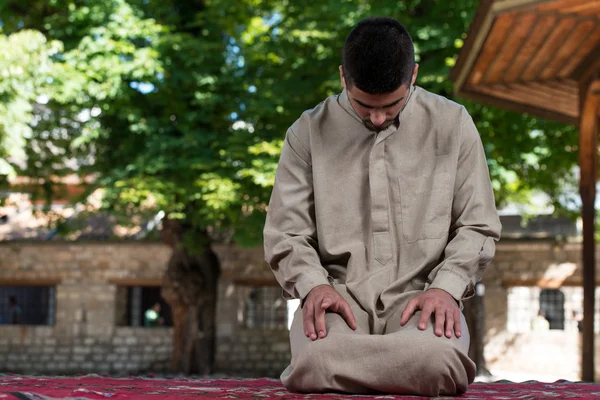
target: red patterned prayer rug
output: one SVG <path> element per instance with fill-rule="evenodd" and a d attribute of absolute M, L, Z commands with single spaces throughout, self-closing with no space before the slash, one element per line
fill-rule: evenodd
<path fill-rule="evenodd" d="M 372 396 L 353 396 L 337 394 L 322 394 L 302 395 L 287 392 L 278 380 L 264 378 L 258 379 L 202 379 L 180 378 L 169 379 L 147 378 L 113 378 L 91 375 L 76 377 L 34 377 L 0 374 L 0 400 L 45 400 L 68 399 L 87 400 L 112 399 L 116 400 L 135 399 L 171 400 L 204 398 L 209 399 L 314 399 L 344 399 L 361 398 L 384 399 L 415 399 L 419 397 L 411 396 L 376 395 Z M 600 385 L 595 384 L 560 381 L 553 383 L 528 382 L 522 383 L 514 383 L 506 381 L 491 383 L 474 383 L 468 393 L 454 398 L 459 399 L 481 399 L 494 400 L 517 399 L 600 399 Z"/>

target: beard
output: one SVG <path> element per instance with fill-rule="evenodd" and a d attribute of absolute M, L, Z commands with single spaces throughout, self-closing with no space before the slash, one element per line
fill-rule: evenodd
<path fill-rule="evenodd" d="M 382 125 L 376 126 L 369 120 L 371 119 L 364 119 L 363 122 L 364 124 L 369 130 L 379 132 L 386 129 L 387 128 L 394 123 L 395 119 L 394 117 L 394 119 L 390 119 L 386 120 Z"/>

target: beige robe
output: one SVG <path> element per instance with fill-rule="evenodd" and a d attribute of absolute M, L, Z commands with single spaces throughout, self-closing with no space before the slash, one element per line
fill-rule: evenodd
<path fill-rule="evenodd" d="M 347 298 L 355 312 L 359 329 L 353 333 L 337 314 L 327 314 L 328 337 L 312 342 L 303 335 L 301 309 L 296 314 L 291 331 L 292 363 L 281 376 L 285 385 L 293 391 L 318 391 L 337 390 L 361 393 L 372 391 L 434 395 L 462 393 L 473 380 L 474 366 L 467 356 L 469 341 L 465 321 L 462 339 L 437 338 L 430 323 L 426 332 L 417 331 L 418 312 L 407 326 L 399 328 L 400 314 L 408 301 L 423 291 L 432 288 L 442 288 L 459 301 L 472 296 L 474 286 L 492 259 L 501 230 L 482 144 L 474 123 L 463 106 L 414 86 L 398 123 L 379 133 L 368 130 L 350 104 L 347 92 L 332 96 L 302 115 L 287 131 L 264 229 L 265 255 L 287 297 L 303 298 L 317 285 L 332 284 Z M 428 381 L 440 383 L 426 386 Z"/>

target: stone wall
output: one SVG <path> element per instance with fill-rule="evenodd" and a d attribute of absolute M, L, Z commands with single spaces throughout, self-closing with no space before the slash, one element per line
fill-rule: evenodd
<path fill-rule="evenodd" d="M 0 371 L 51 373 L 74 373 L 105 372 L 117 374 L 166 371 L 171 353 L 172 328 L 136 328 L 116 326 L 117 310 L 117 288 L 122 285 L 159 285 L 170 254 L 170 248 L 158 243 L 117 243 L 5 242 L 0 245 L 0 286 L 21 286 L 44 285 L 55 286 L 56 312 L 53 326 L 22 326 L 0 325 Z"/>
<path fill-rule="evenodd" d="M 156 328 L 150 329 L 121 327 L 114 329 L 111 335 L 91 336 L 82 335 L 74 336 L 60 336 L 53 327 L 38 326 L 32 327 L 0 326 L 0 372 L 51 374 L 101 373 L 119 374 L 153 372 L 166 372 L 171 355 L 171 346 L 172 328 Z"/>
<path fill-rule="evenodd" d="M 137 328 L 121 326 L 126 314 L 127 286 L 160 286 L 171 252 L 169 248 L 159 243 L 135 242 L 99 242 L 93 243 L 71 242 L 5 242 L 0 244 L 0 286 L 19 286 L 46 285 L 55 287 L 56 311 L 53 326 L 20 326 L 0 325 L 0 371 L 51 373 L 73 373 L 106 372 L 116 374 L 165 371 L 169 364 L 172 342 L 172 328 Z M 222 267 L 217 318 L 217 372 L 221 374 L 244 376 L 278 376 L 289 362 L 288 328 L 250 329 L 244 325 L 243 315 L 238 315 L 252 288 L 277 286 L 270 270 L 263 260 L 262 249 L 243 249 L 230 245 L 213 246 L 220 259 Z"/>
<path fill-rule="evenodd" d="M 521 371 L 525 373 L 558 376 L 568 379 L 579 379 L 581 345 L 579 333 L 571 331 L 554 331 L 546 332 L 514 333 L 507 331 L 508 311 L 508 294 L 511 287 L 520 286 L 545 288 L 576 287 L 582 284 L 581 243 L 559 243 L 548 241 L 517 242 L 506 241 L 498 243 L 494 260 L 484 275 L 483 282 L 485 286 L 485 357 L 489 368 L 504 371 Z M 600 346 L 596 346 L 596 371 L 600 372 Z M 600 343 L 600 335 L 596 335 L 596 343 Z M 600 250 L 595 257 L 600 261 Z M 600 276 L 600 268 L 597 268 L 597 276 Z M 552 355 L 551 360 L 547 356 Z"/>
<path fill-rule="evenodd" d="M 124 286 L 159 286 L 171 251 L 160 243 L 128 242 L 115 243 L 49 242 L 0 242 L 0 286 L 45 284 L 55 286 L 56 306 L 54 325 L 29 327 L 0 325 L 0 371 L 55 373 L 109 372 L 116 373 L 163 372 L 169 363 L 172 328 L 136 328 L 119 326 L 117 322 L 123 320 Z M 486 321 L 486 359 L 490 368 L 509 370 L 527 367 L 534 371 L 537 364 L 526 361 L 534 348 L 545 354 L 569 354 L 553 364 L 553 373 L 572 377 L 578 367 L 579 337 L 572 332 L 551 332 L 550 346 L 534 347 L 543 337 L 537 334 L 515 334 L 507 331 L 508 292 L 511 286 L 555 287 L 581 284 L 581 244 L 557 244 L 553 242 L 517 242 L 503 241 L 497 245 L 496 257 L 484 276 Z M 253 287 L 269 287 L 279 290 L 271 272 L 263 260 L 262 249 L 242 249 L 229 245 L 214 246 L 222 265 L 217 314 L 217 343 L 216 364 L 218 373 L 239 376 L 278 376 L 288 364 L 290 356 L 288 330 L 284 325 L 262 329 L 245 325 L 244 306 Z M 600 372 L 600 352 L 596 358 Z"/>

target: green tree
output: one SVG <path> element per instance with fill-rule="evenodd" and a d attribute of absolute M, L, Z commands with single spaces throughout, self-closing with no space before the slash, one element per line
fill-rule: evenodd
<path fill-rule="evenodd" d="M 220 268 L 209 244 L 218 239 L 249 246 L 261 243 L 262 226 L 284 133 L 300 114 L 341 89 L 338 73 L 344 38 L 357 21 L 371 15 L 395 16 L 406 25 L 414 38 L 420 70 L 418 85 L 452 99 L 452 83 L 447 79 L 478 3 L 474 0 L 416 0 L 394 1 L 341 0 L 307 0 L 301 3 L 284 0 L 165 0 L 60 0 L 20 2 L 9 0 L 0 5 L 3 34 L 0 39 L 0 74 L 19 65 L 24 72 L 9 72 L 10 79 L 0 81 L 0 122 L 0 143 L 0 156 L 14 153 L 15 148 L 27 149 L 26 154 L 4 159 L 4 172 L 11 168 L 40 182 L 37 194 L 51 200 L 59 177 L 72 173 L 97 177 L 85 192 L 103 188 L 103 209 L 135 222 L 164 211 L 162 237 L 174 250 L 165 278 L 163 294 L 173 308 L 175 325 L 174 370 L 209 372 L 213 362 L 216 291 Z M 564 187 L 573 181 L 572 170 L 576 163 L 576 133 L 573 128 L 467 102 L 485 144 L 498 204 L 528 196 L 533 189 L 545 191 L 561 206 L 570 205 L 560 197 Z"/>

